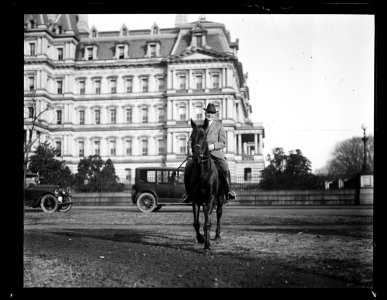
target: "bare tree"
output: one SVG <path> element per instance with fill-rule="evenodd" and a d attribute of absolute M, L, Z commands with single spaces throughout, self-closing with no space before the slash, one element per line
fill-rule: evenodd
<path fill-rule="evenodd" d="M 44 102 L 37 97 L 35 91 L 31 91 L 30 93 L 25 96 L 24 103 L 24 123 L 25 129 L 23 159 L 23 170 L 24 174 L 23 179 L 23 188 L 24 190 L 26 179 L 26 174 L 28 166 L 30 160 L 30 156 L 33 151 L 34 146 L 38 145 L 41 135 L 48 133 L 47 127 L 48 123 L 44 118 L 45 113 L 55 108 L 50 102 Z"/>
<path fill-rule="evenodd" d="M 331 173 L 352 174 L 352 175 L 360 173 L 363 169 L 364 147 L 363 140 L 359 137 L 353 137 L 353 138 L 345 140 L 341 142 L 337 143 L 332 153 L 332 157 L 327 164 L 327 170 Z M 374 168 L 374 140 L 373 136 L 369 136 L 366 149 L 367 157 L 367 166 L 372 172 Z"/>

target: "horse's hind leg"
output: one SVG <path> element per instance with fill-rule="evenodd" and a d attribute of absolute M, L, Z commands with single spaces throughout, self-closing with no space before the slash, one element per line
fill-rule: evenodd
<path fill-rule="evenodd" d="M 222 207 L 223 206 L 219 205 L 217 207 L 216 213 L 217 217 L 217 221 L 216 234 L 214 239 L 216 240 L 214 241 L 219 240 L 221 239 L 220 234 L 220 221 L 222 214 Z"/>
<path fill-rule="evenodd" d="M 198 243 L 204 243 L 205 241 L 205 240 L 202 234 L 200 234 L 199 228 L 200 230 L 199 215 L 200 209 L 199 205 L 193 202 L 192 207 L 193 207 L 194 221 L 193 226 L 196 232 L 196 236 Z"/>

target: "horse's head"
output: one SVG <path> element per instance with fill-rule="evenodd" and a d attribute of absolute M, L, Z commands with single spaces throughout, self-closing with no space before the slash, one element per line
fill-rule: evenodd
<path fill-rule="evenodd" d="M 209 153 L 208 147 L 206 130 L 208 127 L 208 121 L 206 118 L 202 126 L 196 124 L 191 118 L 191 125 L 193 129 L 192 134 L 192 142 L 191 146 L 192 146 L 193 161 L 199 164 L 203 161 L 205 161 L 208 156 L 209 156 L 208 151 Z"/>

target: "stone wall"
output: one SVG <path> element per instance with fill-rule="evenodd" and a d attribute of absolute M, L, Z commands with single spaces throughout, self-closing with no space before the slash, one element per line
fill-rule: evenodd
<path fill-rule="evenodd" d="M 298 190 L 294 191 L 288 190 L 282 190 L 268 191 L 253 189 L 245 189 L 241 190 L 235 190 L 238 196 L 238 200 L 230 201 L 228 205 L 236 206 L 241 205 L 247 206 L 294 205 L 373 205 L 373 189 L 367 189 L 366 197 L 361 197 L 366 191 L 354 189 L 320 190 Z M 116 193 L 111 193 L 78 193 L 73 195 L 74 206 L 133 206 L 130 192 Z M 364 198 L 365 200 L 359 201 Z"/>

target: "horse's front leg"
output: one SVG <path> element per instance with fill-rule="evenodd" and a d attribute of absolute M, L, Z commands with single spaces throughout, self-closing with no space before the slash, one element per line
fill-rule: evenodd
<path fill-rule="evenodd" d="M 204 243 L 205 241 L 205 240 L 202 234 L 201 235 L 199 230 L 200 228 L 199 217 L 200 207 L 194 200 L 192 204 L 192 205 L 194 217 L 194 221 L 193 226 L 196 232 L 196 236 L 198 243 Z"/>
<path fill-rule="evenodd" d="M 220 221 L 222 214 L 222 207 L 223 206 L 219 205 L 217 207 L 216 213 L 217 217 L 217 221 L 216 234 L 214 240 L 215 238 L 215 242 L 216 241 L 221 239 L 220 234 Z"/>
<path fill-rule="evenodd" d="M 210 235 L 211 223 L 210 214 L 210 209 L 209 205 L 205 204 L 203 205 L 203 209 L 205 220 L 204 226 L 204 231 L 205 245 L 204 250 L 206 250 L 210 249 Z"/>

